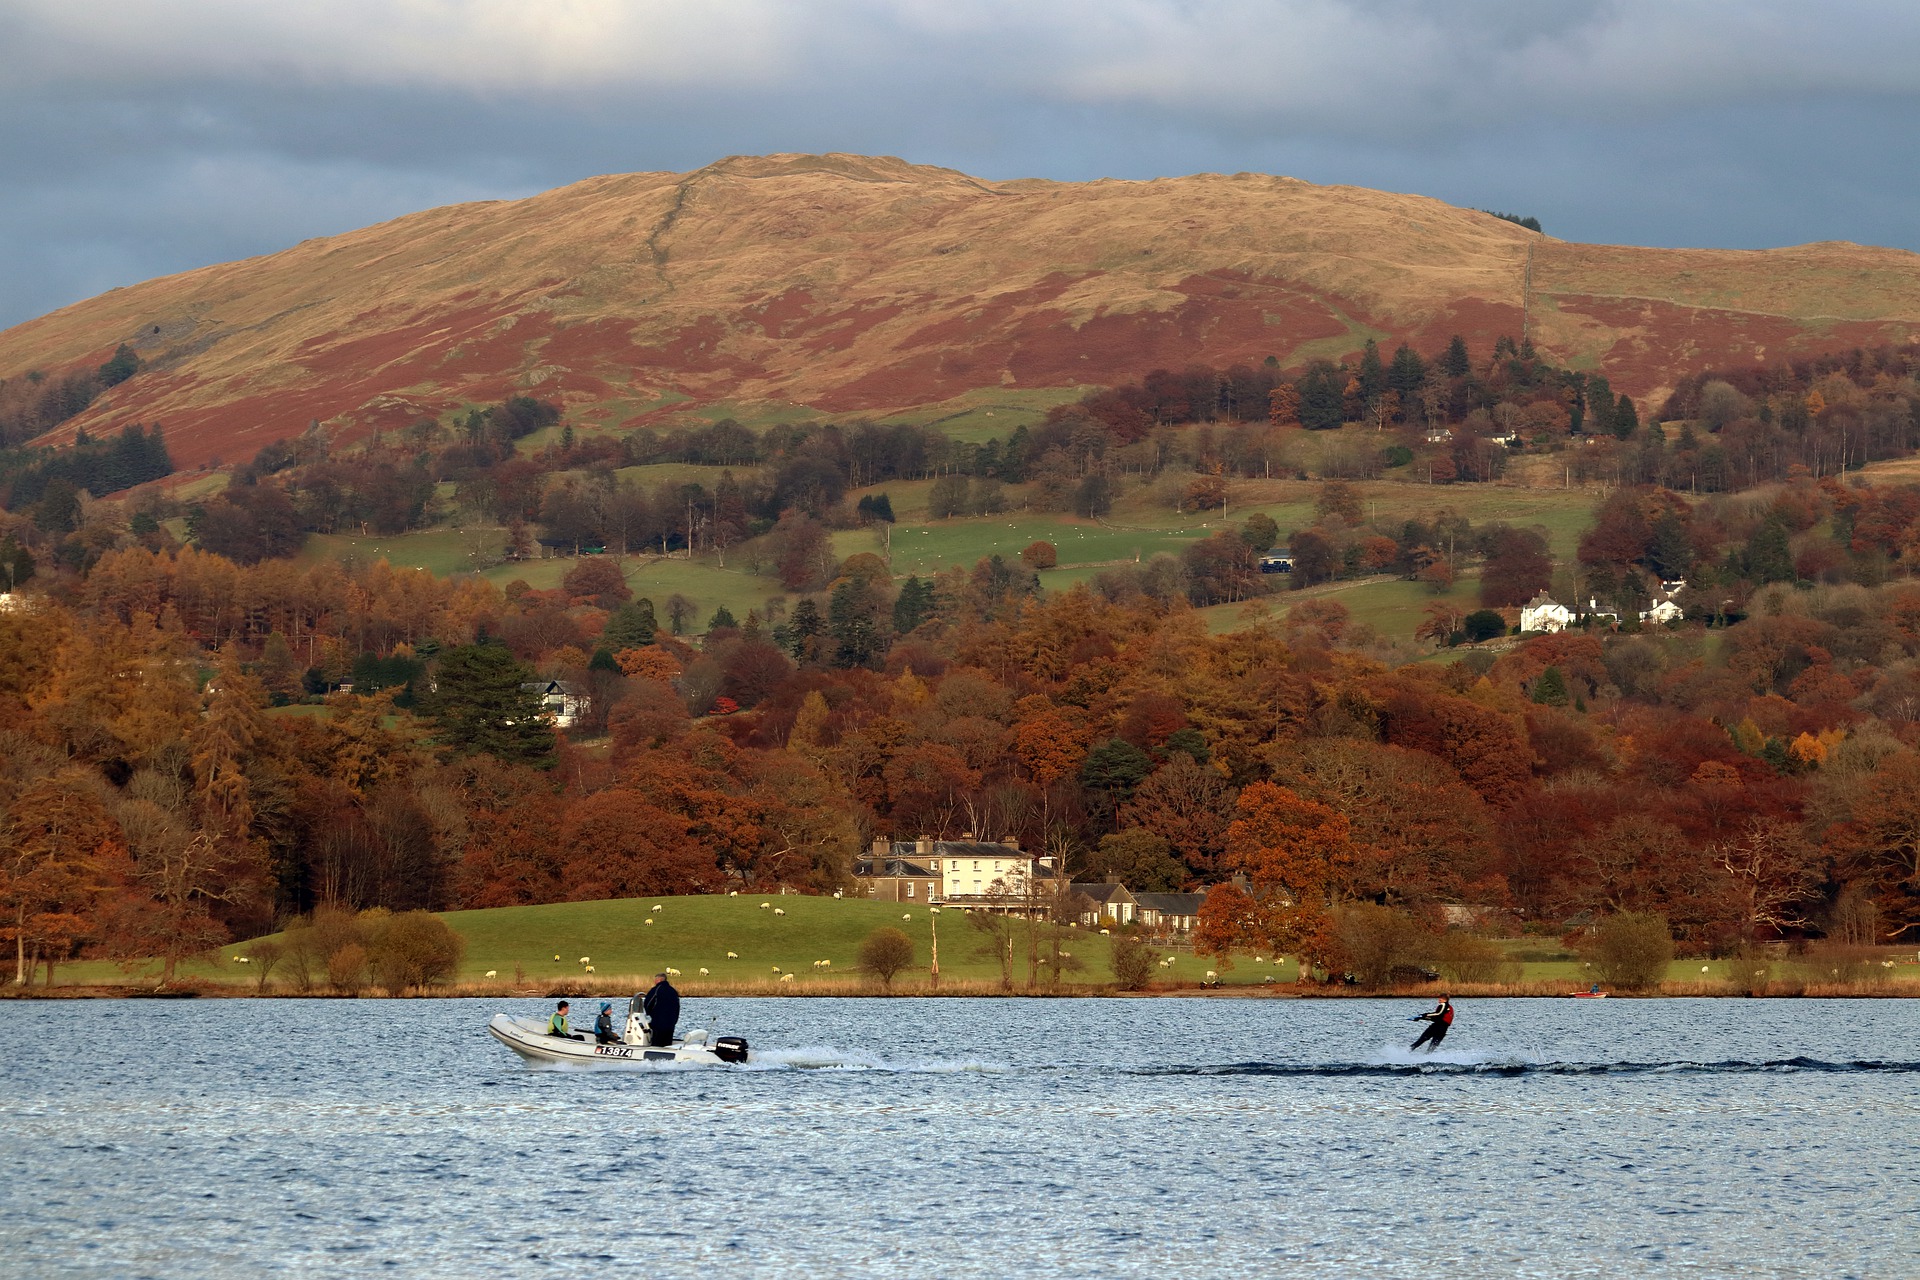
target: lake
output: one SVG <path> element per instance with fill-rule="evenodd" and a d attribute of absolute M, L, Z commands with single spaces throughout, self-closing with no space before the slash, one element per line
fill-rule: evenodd
<path fill-rule="evenodd" d="M 1407 1000 L 849 1000 L 689 999 L 683 1024 L 747 1036 L 761 1060 L 747 1068 L 532 1070 L 482 1031 L 490 1012 L 546 1013 L 537 1000 L 7 1002 L 0 1005 L 0 1273 L 23 1276 L 247 1276 L 372 1270 L 403 1276 L 602 1275 L 639 1266 L 798 1276 L 880 1275 L 1879 1276 L 1920 1275 L 1920 1002 L 1892 1000 L 1467 1001 L 1441 1054 L 1409 1057 L 1419 1003 Z"/>

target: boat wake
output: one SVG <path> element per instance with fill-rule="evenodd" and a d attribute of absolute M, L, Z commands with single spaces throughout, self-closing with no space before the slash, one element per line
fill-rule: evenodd
<path fill-rule="evenodd" d="M 807 1046 L 794 1048 L 754 1051 L 746 1070 L 874 1071 L 908 1074 L 997 1074 L 1011 1070 L 1006 1065 L 971 1059 L 920 1059 L 896 1061 L 865 1052 L 824 1046 Z"/>
<path fill-rule="evenodd" d="M 1272 1076 L 1277 1077 L 1534 1076 L 1736 1075 L 1747 1074 L 1920 1074 L 1920 1062 L 1866 1060 L 1835 1062 L 1803 1057 L 1766 1061 L 1560 1062 L 1491 1057 L 1461 1061 L 1465 1055 L 1437 1054 L 1420 1060 L 1319 1063 L 1248 1062 L 1216 1065 L 1176 1065 L 1136 1068 L 1130 1074 L 1152 1076 Z"/>

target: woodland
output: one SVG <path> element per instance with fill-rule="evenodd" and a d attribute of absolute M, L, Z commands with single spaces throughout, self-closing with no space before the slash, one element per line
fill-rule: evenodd
<path fill-rule="evenodd" d="M 1427 931 L 1461 907 L 1486 930 L 1577 932 L 1614 916 L 1659 917 L 1684 952 L 1727 956 L 1761 941 L 1823 939 L 1861 946 L 1909 939 L 1920 908 L 1920 486 L 1868 481 L 1857 469 L 1920 444 L 1920 354 L 1886 350 L 1688 379 L 1645 425 L 1631 400 L 1508 341 L 1479 363 L 1458 342 L 1431 357 L 1369 349 L 1352 365 L 1162 373 L 1067 404 L 1008 440 L 960 444 L 929 428 L 865 424 L 573 431 L 557 407 L 520 398 L 336 453 L 318 433 L 267 447 L 214 498 L 170 497 L 160 429 L 5 455 L 0 552 L 16 588 L 0 621 L 0 924 L 23 981 L 80 956 L 176 962 L 323 910 L 413 911 L 781 886 L 822 893 L 846 887 L 854 853 L 875 835 L 1012 837 L 1061 858 L 1076 876 L 1156 890 L 1210 886 L 1201 945 L 1284 947 L 1333 972 L 1349 961 L 1340 921 L 1370 911 Z M 887 482 L 938 477 L 960 510 L 1014 504 L 1099 518 L 1102 493 L 1129 482 L 1164 485 L 1170 504 L 1219 505 L 1227 479 L 1291 467 L 1291 441 L 1318 429 L 1355 441 L 1321 476 L 1312 522 L 1291 531 L 1256 513 L 1170 555 L 1049 590 L 1049 546 L 898 580 L 879 553 L 834 557 L 830 530 L 891 518 Z M 507 555 L 647 547 L 755 557 L 789 594 L 743 618 L 633 596 L 613 555 L 575 555 L 559 587 L 294 557 L 307 536 L 350 524 L 401 531 L 432 518 L 448 491 L 509 527 Z M 1436 599 L 1421 662 L 1388 663 L 1330 597 L 1214 635 L 1194 607 L 1273 591 L 1258 557 L 1283 543 L 1295 559 L 1290 590 L 1366 572 L 1445 586 L 1470 569 L 1493 627 Z M 1446 493 L 1531 453 L 1558 454 L 1593 485 L 1594 514 L 1571 565 L 1558 565 L 1538 531 L 1451 516 Z M 1508 613 L 1564 570 L 1626 622 L 1513 640 Z M 1349 481 L 1397 466 L 1434 485 L 1433 517 L 1380 526 L 1355 502 Z M 715 488 L 630 485 L 619 467 L 691 460 L 727 469 Z M 552 679 L 587 695 L 582 719 L 556 733 L 528 685 Z M 1642 630 L 1633 609 L 1676 578 L 1689 583 L 1684 621 Z"/>

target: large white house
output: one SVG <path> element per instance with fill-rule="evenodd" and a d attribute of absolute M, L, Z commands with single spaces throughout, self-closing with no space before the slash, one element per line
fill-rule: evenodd
<path fill-rule="evenodd" d="M 1065 886 L 1053 859 L 1021 850 L 1016 841 L 938 840 L 924 837 L 914 841 L 875 840 L 869 854 L 854 864 L 855 881 L 861 896 L 882 901 L 912 901 L 917 894 L 922 901 L 997 911 L 1020 911 L 1043 902 Z"/>
<path fill-rule="evenodd" d="M 1543 589 L 1521 609 L 1520 628 L 1521 632 L 1560 632 L 1573 623 L 1573 613 L 1569 608 L 1554 601 Z"/>

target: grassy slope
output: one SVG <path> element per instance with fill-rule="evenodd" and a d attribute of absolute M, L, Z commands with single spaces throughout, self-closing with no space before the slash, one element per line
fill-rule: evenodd
<path fill-rule="evenodd" d="M 845 992 L 861 979 L 855 962 L 860 941 L 874 928 L 891 925 L 905 930 L 915 942 L 915 966 L 898 981 L 907 990 L 925 987 L 933 921 L 924 905 L 745 894 L 615 900 L 453 912 L 444 917 L 468 940 L 467 954 L 457 980 L 482 983 L 487 970 L 498 971 L 493 986 L 517 985 L 515 964 L 524 971 L 526 985 L 544 990 L 617 991 L 666 966 L 683 971 L 676 984 L 693 995 L 753 989 Z M 1527 937 L 1502 941 L 1510 956 L 1522 964 L 1521 985 L 1531 994 L 1583 991 L 1595 978 L 1590 969 L 1553 939 Z M 992 986 L 1000 980 L 997 962 L 979 954 L 978 937 L 961 911 L 948 909 L 938 919 L 942 979 L 946 983 Z M 1109 938 L 1080 928 L 1065 945 L 1085 963 L 1084 970 L 1067 978 L 1071 985 L 1100 986 L 1110 983 Z M 1731 960 L 1675 959 L 1666 981 L 1708 995 L 1732 983 Z M 222 949 L 220 964 L 183 964 L 181 978 L 251 986 L 252 973 L 234 960 L 249 949 L 244 942 Z M 1280 984 L 1295 981 L 1295 967 L 1242 957 L 1220 977 L 1229 987 L 1260 986 L 1269 974 Z M 63 965 L 56 976 L 62 985 L 140 981 L 105 961 Z M 1184 950 L 1162 951 L 1177 957 L 1171 968 L 1155 971 L 1160 981 L 1198 983 L 1213 963 Z M 1875 988 L 1904 995 L 1920 988 L 1920 966 L 1905 962 Z M 1820 981 L 1820 974 L 1798 962 L 1773 966 L 1778 981 Z M 1025 985 L 1025 941 L 1015 940 L 1015 989 Z M 791 983 L 781 983 L 774 968 L 797 975 Z M 833 961 L 829 972 L 812 967 L 821 958 Z M 596 972 L 585 975 L 581 957 L 589 957 Z"/>

